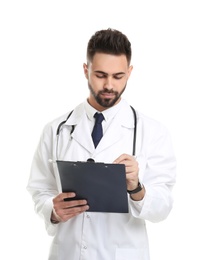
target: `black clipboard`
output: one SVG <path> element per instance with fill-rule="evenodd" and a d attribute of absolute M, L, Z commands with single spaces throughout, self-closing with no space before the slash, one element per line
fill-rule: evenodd
<path fill-rule="evenodd" d="M 110 164 L 90 162 L 85 162 L 63 161 L 57 160 L 57 165 L 60 177 L 61 184 L 62 188 L 62 192 L 75 192 L 77 196 L 73 199 L 86 199 L 88 203 L 89 207 L 88 211 L 95 212 L 105 212 L 124 213 L 128 213 L 128 203 L 126 181 L 125 164 Z"/>

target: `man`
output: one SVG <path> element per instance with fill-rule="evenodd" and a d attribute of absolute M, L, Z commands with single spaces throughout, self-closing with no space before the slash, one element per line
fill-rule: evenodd
<path fill-rule="evenodd" d="M 126 36 L 117 30 L 108 29 L 97 31 L 89 40 L 87 50 L 87 63 L 83 65 L 84 74 L 88 82 L 89 96 L 87 100 L 74 109 L 67 120 L 65 115 L 48 124 L 44 130 L 33 161 L 30 177 L 27 188 L 33 198 L 37 212 L 44 220 L 48 234 L 54 237 L 49 256 L 49 260 L 124 260 L 150 260 L 145 220 L 156 222 L 164 220 L 170 212 L 173 204 L 172 189 L 175 182 L 175 160 L 168 132 L 164 126 L 136 111 L 137 126 L 137 137 L 135 141 L 136 154 L 132 155 L 133 138 L 135 129 L 133 112 L 130 106 L 121 96 L 124 91 L 133 68 L 130 64 L 131 58 L 131 45 Z M 97 162 L 124 164 L 126 173 L 126 185 L 127 183 L 129 213 L 116 213 L 90 212 L 90 207 L 85 199 L 77 200 L 74 192 L 61 193 L 59 186 L 59 178 L 57 166 L 55 162 L 57 159 L 67 161 L 87 161 L 88 158 L 92 158 Z M 92 136 L 95 119 L 93 115 L 97 112 L 103 114 L 102 126 L 103 130 L 103 136 L 95 148 Z M 59 124 L 59 141 L 56 140 L 56 134 Z M 68 198 L 73 198 L 73 200 L 64 200 Z"/>

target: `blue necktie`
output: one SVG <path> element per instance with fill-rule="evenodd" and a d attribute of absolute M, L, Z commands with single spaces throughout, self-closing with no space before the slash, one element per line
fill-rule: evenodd
<path fill-rule="evenodd" d="M 94 144 L 95 148 L 97 146 L 103 135 L 102 122 L 104 119 L 104 117 L 102 113 L 97 113 L 97 111 L 94 115 L 95 120 L 95 124 L 92 132 L 92 137 Z"/>

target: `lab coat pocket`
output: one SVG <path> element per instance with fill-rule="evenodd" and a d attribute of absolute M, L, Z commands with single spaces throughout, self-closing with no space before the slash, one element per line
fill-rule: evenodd
<path fill-rule="evenodd" d="M 131 248 L 117 248 L 116 251 L 116 255 L 115 260 L 130 260 L 145 259 L 141 256 L 143 256 L 143 252 L 140 252 L 140 250 Z"/>

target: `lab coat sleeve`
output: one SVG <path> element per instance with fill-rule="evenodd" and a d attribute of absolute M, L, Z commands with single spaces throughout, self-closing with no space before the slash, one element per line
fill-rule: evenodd
<path fill-rule="evenodd" d="M 164 126 L 160 127 L 159 125 L 159 129 L 151 128 L 152 135 L 147 136 L 147 143 L 144 156 L 145 163 L 145 167 L 142 174 L 141 179 L 145 187 L 146 191 L 144 199 L 141 201 L 134 201 L 131 199 L 129 200 L 130 208 L 131 212 L 133 216 L 153 222 L 158 222 L 166 219 L 170 212 L 172 208 L 173 204 L 173 200 L 172 189 L 175 183 L 176 173 L 176 162 L 171 141 L 171 138 L 167 129 Z"/>
<path fill-rule="evenodd" d="M 56 181 L 54 171 L 53 163 L 48 160 L 53 158 L 52 152 L 53 148 L 52 128 L 46 127 L 42 135 L 38 146 L 34 156 L 31 168 L 31 171 L 27 187 L 28 192 L 30 193 L 34 202 L 35 210 L 38 215 L 43 218 L 45 223 L 46 229 L 49 235 L 54 235 L 56 231 L 57 225 L 51 223 L 50 219 L 53 206 L 53 198 L 58 194 L 58 190 Z"/>

